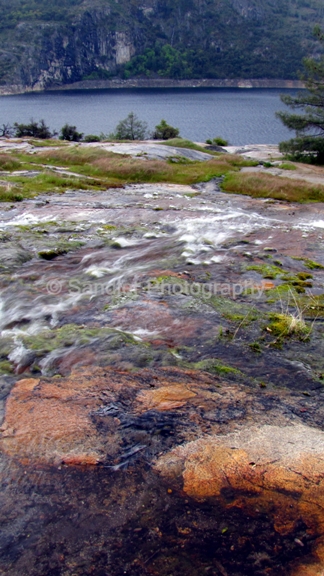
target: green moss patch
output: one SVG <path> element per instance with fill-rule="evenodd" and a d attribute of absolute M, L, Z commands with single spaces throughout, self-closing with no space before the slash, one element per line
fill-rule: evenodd
<path fill-rule="evenodd" d="M 278 266 L 274 265 L 263 264 L 259 265 L 258 264 L 254 264 L 246 267 L 246 271 L 250 271 L 252 270 L 257 272 L 261 275 L 266 279 L 274 279 L 286 273 L 283 269 Z"/>
<path fill-rule="evenodd" d="M 208 359 L 195 363 L 194 367 L 199 370 L 203 370 L 208 372 L 222 376 L 241 376 L 242 372 L 239 370 L 223 363 L 217 359 Z"/>
<path fill-rule="evenodd" d="M 266 328 L 268 331 L 276 336 L 280 339 L 283 339 L 287 337 L 295 337 L 299 339 L 304 340 L 309 336 L 311 331 L 311 327 L 307 325 L 299 313 L 290 313 L 269 313 L 269 323 Z"/>

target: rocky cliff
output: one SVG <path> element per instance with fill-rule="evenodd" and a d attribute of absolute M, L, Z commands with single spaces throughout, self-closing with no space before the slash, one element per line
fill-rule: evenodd
<path fill-rule="evenodd" d="M 312 36 L 312 28 L 315 23 L 324 24 L 324 12 L 318 0 L 240 0 L 97 0 L 91 3 L 86 0 L 61 0 L 53 7 L 48 0 L 31 0 L 28 4 L 23 0 L 14 0 L 10 4 L 5 0 L 0 0 L 2 19 L 0 26 L 0 82 L 1 92 L 44 89 L 86 80 L 108 80 L 114 77 L 127 79 L 132 77 L 185 79 L 196 78 L 218 79 L 227 78 L 296 78 L 302 56 L 317 53 Z"/>

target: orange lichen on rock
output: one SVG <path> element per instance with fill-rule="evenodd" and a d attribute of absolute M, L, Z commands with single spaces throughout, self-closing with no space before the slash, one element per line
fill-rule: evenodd
<path fill-rule="evenodd" d="M 14 387 L 7 401 L 6 408 L 6 416 L 2 431 L 1 447 L 6 453 L 19 457 L 25 458 L 36 456 L 39 461 L 62 461 L 67 455 L 77 457 L 79 453 L 91 454 L 93 458 L 99 459 L 101 450 L 101 442 L 89 416 L 90 410 L 95 408 L 99 404 L 95 396 L 91 396 L 92 389 L 98 385 L 98 379 L 94 376 L 91 380 L 88 374 L 84 373 L 76 379 L 72 378 L 51 379 L 51 381 L 31 379 L 18 381 Z"/>
<path fill-rule="evenodd" d="M 195 392 L 191 391 L 185 385 L 175 385 L 171 386 L 165 386 L 155 389 L 141 391 L 137 398 L 143 404 L 143 408 L 147 410 L 155 409 L 160 411 L 171 410 L 184 406 L 187 402 L 187 401 L 196 396 Z"/>
<path fill-rule="evenodd" d="M 272 281 L 268 280 L 263 280 L 261 283 L 260 287 L 264 290 L 270 290 L 275 288 L 276 287 L 274 283 Z"/>
<path fill-rule="evenodd" d="M 324 533 L 324 432 L 300 424 L 284 427 L 267 425 L 258 427 L 245 427 L 234 433 L 223 436 L 212 436 L 194 441 L 174 449 L 159 459 L 155 467 L 168 481 L 181 479 L 184 492 L 191 497 L 200 500 L 218 497 L 225 507 L 241 507 L 251 514 L 262 510 L 273 517 L 275 529 L 282 534 L 290 533 L 298 520 L 302 519 L 311 535 L 318 536 Z M 304 571 L 300 568 L 295 568 L 294 576 L 324 574 L 324 545 L 319 541 L 318 558 Z M 229 503 L 226 496 L 230 489 L 231 498 Z"/>
<path fill-rule="evenodd" d="M 92 454 L 79 454 L 75 455 L 67 455 L 63 457 L 62 462 L 65 464 L 75 466 L 89 466 L 98 464 L 98 457 L 96 454 L 90 455 Z"/>
<path fill-rule="evenodd" d="M 90 367 L 73 371 L 70 376 L 19 380 L 12 389 L 6 404 L 5 420 L 1 430 L 0 449 L 26 463 L 30 460 L 47 463 L 62 462 L 73 465 L 93 465 L 105 459 L 109 453 L 113 458 L 121 441 L 118 429 L 118 418 L 105 418 L 105 431 L 96 426 L 96 410 L 126 397 L 130 413 L 153 409 L 162 410 L 172 410 L 180 407 L 197 396 L 196 392 L 190 389 L 208 382 L 208 376 L 191 371 L 174 368 L 156 370 L 143 369 L 136 374 L 110 368 Z"/>

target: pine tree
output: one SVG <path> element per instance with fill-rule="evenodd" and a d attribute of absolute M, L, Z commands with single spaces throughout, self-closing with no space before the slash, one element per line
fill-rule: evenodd
<path fill-rule="evenodd" d="M 124 120 L 120 121 L 116 128 L 116 131 L 114 135 L 111 135 L 117 140 L 144 140 L 146 136 L 147 130 L 147 126 L 146 122 L 140 121 L 134 112 L 130 112 Z"/>
<path fill-rule="evenodd" d="M 280 151 L 291 156 L 294 159 L 314 162 L 319 163 L 324 163 L 324 54 L 320 59 L 309 58 L 304 59 L 303 63 L 305 68 L 305 73 L 300 77 L 305 85 L 306 91 L 300 92 L 294 97 L 287 95 L 282 95 L 281 100 L 293 110 L 302 110 L 303 114 L 285 112 L 282 111 L 275 113 L 289 129 L 296 131 L 296 137 L 287 141 L 281 142 L 279 146 Z M 324 47 L 324 35 L 318 26 L 314 30 L 314 34 Z"/>

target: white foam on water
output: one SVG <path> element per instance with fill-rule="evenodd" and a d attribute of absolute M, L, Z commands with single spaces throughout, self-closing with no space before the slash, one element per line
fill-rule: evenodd
<path fill-rule="evenodd" d="M 217 255 L 213 256 L 210 260 L 211 260 L 211 262 L 215 263 L 219 263 L 223 261 L 224 261 L 225 257 L 224 255 Z"/>
<path fill-rule="evenodd" d="M 308 221 L 302 221 L 294 225 L 293 224 L 293 229 L 305 231 L 303 232 L 310 232 L 311 230 L 318 229 L 324 229 L 324 220 L 316 220 L 312 219 Z"/>
<path fill-rule="evenodd" d="M 179 236 L 179 240 L 185 243 L 185 248 L 182 254 L 183 258 L 190 258 L 190 263 L 200 264 L 199 255 L 219 248 L 227 240 L 237 234 L 246 234 L 252 231 L 267 227 L 273 225 L 274 221 L 263 217 L 256 213 L 247 213 L 241 210 L 235 210 L 227 208 L 222 212 L 218 211 L 217 213 L 209 216 L 174 222 L 177 227 Z"/>
<path fill-rule="evenodd" d="M 77 347 L 76 346 L 72 346 L 68 348 L 68 350 L 65 348 L 59 348 L 51 352 L 44 358 L 39 362 L 39 365 L 43 374 L 45 375 L 50 374 L 51 369 L 53 366 L 54 362 L 58 359 L 63 357 L 70 353 L 72 353 L 70 352 L 77 349 Z"/>
<path fill-rule="evenodd" d="M 114 274 L 114 282 L 123 278 L 131 277 L 139 271 L 143 271 L 151 267 L 151 261 L 145 262 L 145 257 L 152 254 L 152 261 L 153 259 L 154 250 L 150 243 L 146 242 L 143 247 L 141 246 L 136 250 L 126 253 L 119 257 L 114 261 L 103 260 L 102 262 L 92 264 L 84 270 L 85 273 L 96 278 L 101 278 L 106 275 L 110 275 Z M 87 255 L 81 260 L 81 265 L 96 257 L 100 252 Z M 121 273 L 117 278 L 116 275 L 119 271 Z M 118 254 L 119 250 L 115 250 L 116 254 Z"/>
<path fill-rule="evenodd" d="M 313 227 L 318 228 L 323 228 L 324 230 L 324 220 L 317 220 L 319 221 L 314 221 L 311 223 Z"/>
<path fill-rule="evenodd" d="M 27 354 L 30 352 L 18 338 L 14 340 L 14 342 L 15 348 L 9 353 L 8 358 L 10 361 L 17 365 L 19 365 Z"/>
<path fill-rule="evenodd" d="M 40 217 L 34 215 L 30 213 L 24 213 L 24 214 L 17 216 L 11 220 L 7 221 L 3 221 L 0 223 L 0 227 L 17 226 L 27 226 L 44 222 L 45 223 L 49 221 L 56 221 L 56 217 L 50 214 L 48 216 Z"/>
<path fill-rule="evenodd" d="M 135 337 L 136 337 L 140 340 L 147 337 L 153 337 L 158 335 L 158 332 L 154 331 L 152 331 L 145 329 L 139 328 L 132 332 L 126 332 L 130 334 L 131 334 Z"/>
<path fill-rule="evenodd" d="M 19 302 L 14 304 L 11 300 L 10 295 L 5 303 L 3 298 L 0 315 L 0 330 L 3 332 L 21 333 L 31 335 L 36 334 L 45 329 L 48 325 L 55 326 L 57 323 L 59 314 L 72 308 L 75 304 L 84 295 L 74 292 L 67 295 L 47 296 L 52 301 L 48 301 L 43 295 L 36 298 L 32 301 Z M 19 323 L 21 322 L 27 323 L 23 327 L 19 326 L 6 330 L 5 327 L 9 324 Z M 44 320 L 46 317 L 50 319 L 49 321 Z"/>
<path fill-rule="evenodd" d="M 132 238 L 118 237 L 114 237 L 113 236 L 112 241 L 118 243 L 121 248 L 139 245 L 141 242 L 141 240 Z"/>

